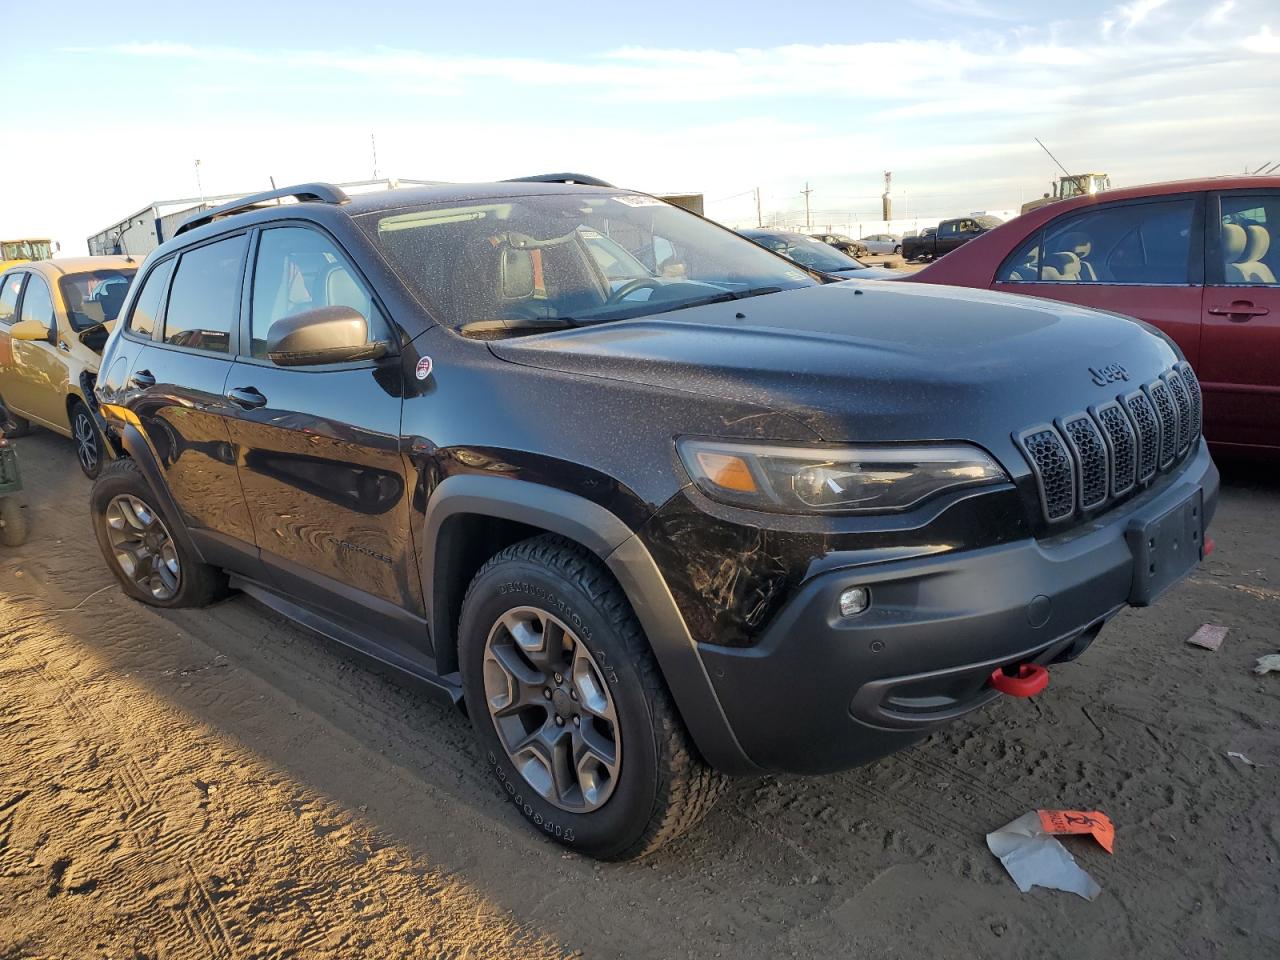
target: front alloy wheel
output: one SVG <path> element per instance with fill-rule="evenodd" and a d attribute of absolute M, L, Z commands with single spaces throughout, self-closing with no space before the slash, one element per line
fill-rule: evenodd
<path fill-rule="evenodd" d="M 161 602 L 173 599 L 181 587 L 181 568 L 176 547 L 168 529 L 155 511 L 139 498 L 122 493 L 109 501 L 104 514 L 106 532 L 113 558 L 123 574 L 141 590 Z"/>
<path fill-rule="evenodd" d="M 102 453 L 98 430 L 91 416 L 83 406 L 77 405 L 72 420 L 73 439 L 76 445 L 77 457 L 82 470 L 90 479 L 95 478 L 99 472 L 102 459 Z"/>
<path fill-rule="evenodd" d="M 600 807 L 609 799 L 618 781 L 621 759 L 621 736 L 615 704 L 594 657 L 572 629 L 545 610 L 526 605 L 509 610 L 491 626 L 484 648 L 483 681 L 488 711 L 510 761 L 530 787 L 551 804 L 569 813 L 587 813 Z"/>

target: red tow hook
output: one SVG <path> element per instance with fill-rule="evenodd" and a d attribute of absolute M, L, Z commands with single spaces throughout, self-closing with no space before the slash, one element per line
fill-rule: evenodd
<path fill-rule="evenodd" d="M 997 668 L 990 677 L 990 685 L 1001 693 L 1014 697 L 1029 698 L 1043 691 L 1049 685 L 1049 671 L 1039 664 L 1025 663 L 1017 666 L 1017 673 L 1012 675 L 1005 672 L 1005 668 Z"/>

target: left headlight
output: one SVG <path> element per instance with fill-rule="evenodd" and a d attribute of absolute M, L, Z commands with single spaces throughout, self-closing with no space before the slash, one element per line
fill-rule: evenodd
<path fill-rule="evenodd" d="M 987 453 L 969 444 L 935 444 L 828 447 L 800 447 L 691 439 L 677 441 L 680 457 L 700 490 L 713 500 L 760 510 L 791 513 L 852 513 L 902 511 L 944 491 L 1008 481 L 1007 473 Z"/>

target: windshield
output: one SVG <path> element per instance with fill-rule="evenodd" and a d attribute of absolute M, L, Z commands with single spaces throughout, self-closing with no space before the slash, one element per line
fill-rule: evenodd
<path fill-rule="evenodd" d="M 823 242 L 804 235 L 783 232 L 757 231 L 743 231 L 744 236 L 767 249 L 786 257 L 807 268 L 827 272 L 833 272 L 865 269 L 865 265 Z"/>
<path fill-rule="evenodd" d="M 558 320 L 582 322 L 659 314 L 730 295 L 815 285 L 813 277 L 733 234 L 683 210 L 647 196 L 631 194 L 561 193 L 435 204 L 411 210 L 366 215 L 360 221 L 412 289 L 451 327 L 496 320 Z"/>
<path fill-rule="evenodd" d="M 101 323 L 113 321 L 117 318 L 130 282 L 137 270 L 123 268 L 119 269 L 106 269 L 65 275 L 58 280 L 69 321 L 73 329 L 78 332 Z"/>
<path fill-rule="evenodd" d="M 47 240 L 21 240 L 19 241 L 5 241 L 0 244 L 0 260 L 40 260 L 51 259 L 51 242 Z"/>

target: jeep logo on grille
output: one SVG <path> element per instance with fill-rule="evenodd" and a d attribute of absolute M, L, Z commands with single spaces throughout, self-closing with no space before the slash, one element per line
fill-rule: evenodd
<path fill-rule="evenodd" d="M 1089 368 L 1094 383 L 1100 386 L 1105 386 L 1109 383 L 1119 381 L 1129 381 L 1129 373 L 1122 364 L 1110 364 L 1099 368 Z"/>

